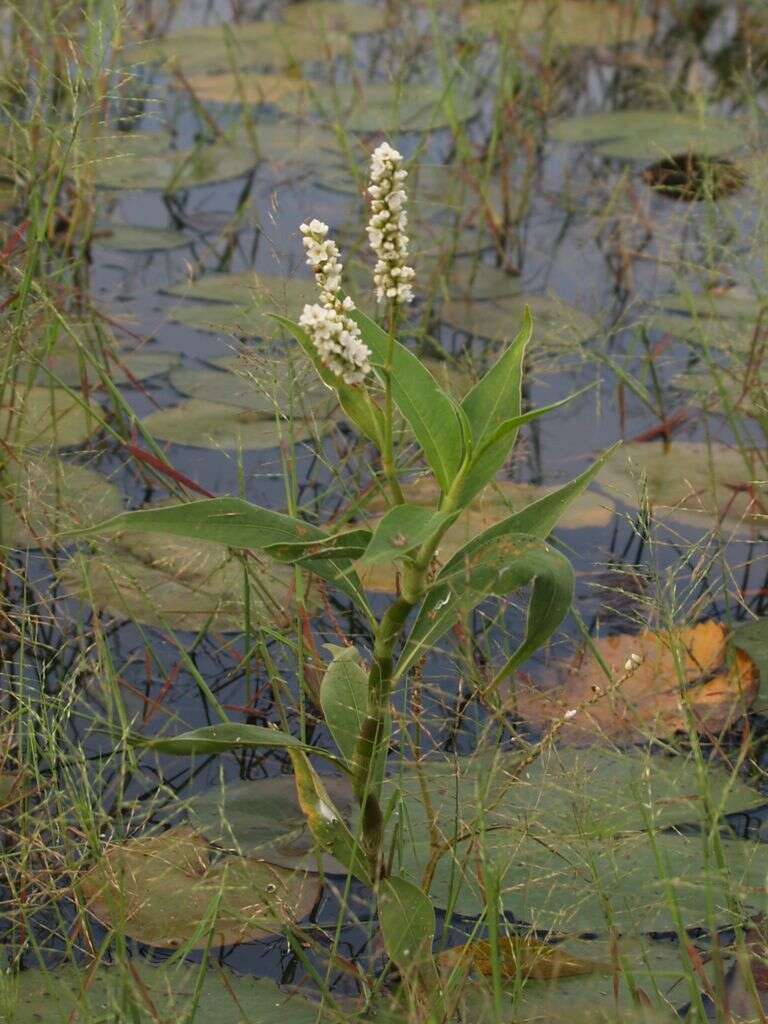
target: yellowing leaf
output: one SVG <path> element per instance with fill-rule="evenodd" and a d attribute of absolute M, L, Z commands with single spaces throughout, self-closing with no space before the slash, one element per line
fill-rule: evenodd
<path fill-rule="evenodd" d="M 539 980 L 551 980 L 595 973 L 610 973 L 613 967 L 608 963 L 574 956 L 556 946 L 538 942 L 529 936 L 506 936 L 498 940 L 501 976 L 506 979 L 531 978 Z M 474 969 L 486 976 L 491 976 L 493 971 L 492 947 L 488 941 L 480 940 L 447 950 L 438 956 L 439 965 L 444 968 L 452 968 L 458 965 Z"/>

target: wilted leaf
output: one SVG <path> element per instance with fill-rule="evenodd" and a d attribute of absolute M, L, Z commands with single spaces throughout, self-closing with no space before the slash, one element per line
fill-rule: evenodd
<path fill-rule="evenodd" d="M 646 631 L 636 635 L 611 636 L 596 641 L 598 651 L 616 679 L 628 676 L 619 686 L 613 686 L 587 647 L 562 671 L 558 685 L 541 690 L 519 680 L 514 686 L 509 705 L 537 729 L 545 730 L 558 723 L 558 737 L 565 742 L 583 744 L 606 742 L 628 743 L 652 737 L 669 737 L 688 728 L 689 717 L 695 728 L 704 731 L 720 731 L 745 713 L 757 694 L 757 673 L 750 659 L 737 651 L 733 667 L 726 665 L 727 629 L 712 620 L 688 629 L 681 629 L 673 636 Z M 685 678 L 682 690 L 678 681 L 673 643 L 681 653 Z M 629 675 L 625 666 L 635 653 L 642 661 Z"/>
<path fill-rule="evenodd" d="M 214 947 L 257 939 L 281 930 L 307 914 L 316 903 L 320 888 L 316 878 L 260 861 L 239 857 L 214 858 L 215 852 L 205 839 L 189 829 L 177 828 L 159 835 L 129 840 L 108 848 L 103 858 L 79 880 L 90 912 L 106 925 L 149 945 L 170 948 L 191 944 L 191 948 L 205 948 L 212 930 Z"/>
<path fill-rule="evenodd" d="M 58 535 L 68 530 L 91 526 L 121 512 L 124 502 L 117 487 L 99 474 L 83 466 L 48 456 L 21 454 L 17 459 L 6 462 L 0 488 L 0 546 L 15 547 L 48 547 L 55 543 Z"/>
<path fill-rule="evenodd" d="M 604 974 L 614 972 L 610 962 L 584 958 L 570 954 L 565 948 L 537 941 L 529 935 L 500 936 L 498 944 L 500 974 L 504 979 L 552 981 L 591 974 Z M 491 943 L 486 940 L 476 940 L 465 945 L 454 947 L 440 954 L 437 961 L 442 969 L 462 968 L 476 971 L 488 977 L 493 974 L 493 951 Z M 604 947 L 600 946 L 600 952 L 605 953 Z"/>

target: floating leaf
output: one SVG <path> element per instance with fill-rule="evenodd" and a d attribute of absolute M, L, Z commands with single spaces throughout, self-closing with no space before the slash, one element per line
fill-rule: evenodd
<path fill-rule="evenodd" d="M 266 420 L 263 413 L 200 399 L 191 399 L 174 407 L 152 413 L 143 420 L 144 426 L 155 439 L 199 448 L 224 448 L 234 450 L 264 450 L 278 447 L 282 442 L 304 440 L 318 432 L 327 432 L 330 428 L 330 421 L 320 421 L 316 423 L 296 419 L 292 424 L 275 422 L 275 417 Z"/>
<path fill-rule="evenodd" d="M 389 876 L 380 881 L 377 890 L 377 908 L 384 946 L 389 957 L 403 972 L 418 966 L 429 958 L 436 928 L 435 912 L 428 896 L 416 885 L 396 876 Z"/>
<path fill-rule="evenodd" d="M 529 306 L 533 315 L 534 325 L 531 353 L 535 359 L 538 349 L 550 349 L 556 352 L 571 350 L 599 334 L 599 326 L 592 318 L 554 296 L 515 294 L 505 299 L 476 301 L 450 300 L 440 308 L 439 319 L 454 329 L 464 331 L 471 335 L 496 341 L 509 342 L 517 333 L 523 320 L 525 305 Z"/>
<path fill-rule="evenodd" d="M 85 467 L 47 456 L 32 456 L 24 454 L 21 461 L 10 460 L 6 463 L 0 483 L 0 546 L 19 548 L 52 546 L 60 533 L 80 527 L 92 526 L 120 512 L 124 502 L 117 487 L 99 474 Z"/>
<path fill-rule="evenodd" d="M 37 367 L 36 380 L 40 386 L 79 388 L 85 380 L 92 389 L 102 384 L 102 377 L 98 369 L 72 346 L 57 344 L 51 355 L 42 360 L 34 361 Z M 143 381 L 166 373 L 180 362 L 180 356 L 174 353 L 116 350 L 106 367 L 99 358 L 99 366 L 103 367 L 102 372 L 116 385 L 131 385 L 136 381 Z M 22 375 L 30 368 L 27 361 L 21 363 Z"/>
<path fill-rule="evenodd" d="M 62 583 L 69 594 L 117 617 L 154 626 L 196 631 L 205 628 L 227 632 L 241 632 L 245 621 L 245 587 L 242 564 L 229 556 L 223 544 L 160 535 L 127 532 L 121 535 L 119 545 L 91 555 L 81 562 L 73 561 L 64 566 L 61 575 Z M 251 621 L 281 622 L 292 608 L 293 570 L 288 567 L 249 561 Z"/>
<path fill-rule="evenodd" d="M 758 674 L 760 685 L 760 691 L 757 698 L 758 706 L 756 710 L 762 709 L 765 705 L 768 694 L 768 619 L 762 618 L 737 625 L 732 632 L 730 640 L 733 646 L 747 655 L 753 664 Z"/>
<path fill-rule="evenodd" d="M 330 855 L 319 851 L 297 800 L 295 780 L 292 776 L 282 775 L 259 780 L 233 783 L 193 797 L 187 804 L 192 823 L 211 841 L 222 847 L 234 847 L 240 854 L 262 858 L 279 865 L 310 871 L 322 870 L 331 873 L 346 874 L 346 867 Z M 335 805 L 344 817 L 350 817 L 353 800 L 351 788 L 346 779 L 323 776 L 323 782 Z"/>
<path fill-rule="evenodd" d="M 537 729 L 545 730 L 558 721 L 558 734 L 562 741 L 585 744 L 612 741 L 627 743 L 651 737 L 669 737 L 678 732 L 688 732 L 689 722 L 702 731 L 720 731 L 746 712 L 757 692 L 757 675 L 752 662 L 738 651 L 733 667 L 726 666 L 727 630 L 712 620 L 688 629 L 678 630 L 674 637 L 646 630 L 637 635 L 604 637 L 596 642 L 597 651 L 616 679 L 627 677 L 620 685 L 613 685 L 605 675 L 597 658 L 586 648 L 562 672 L 559 685 L 543 690 L 517 683 L 512 702 L 519 713 Z M 673 642 L 679 646 L 685 677 L 683 689 L 679 684 Z M 630 673 L 626 667 L 635 654 L 642 660 Z"/>
<path fill-rule="evenodd" d="M 80 445 L 101 427 L 101 411 L 97 405 L 75 397 L 60 389 L 34 386 L 26 389 L 18 389 L 11 395 L 6 388 L 3 401 L 10 404 L 0 405 L 0 435 L 9 442 L 29 447 L 62 448 Z"/>
<path fill-rule="evenodd" d="M 194 241 L 189 235 L 175 229 L 132 225 L 113 222 L 98 224 L 94 231 L 93 244 L 103 248 L 120 251 L 141 252 L 166 251 L 190 245 Z"/>
<path fill-rule="evenodd" d="M 638 324 L 648 331 L 656 331 L 682 340 L 722 351 L 734 351 L 745 354 L 754 341 L 754 330 L 748 322 L 697 315 L 688 316 L 677 313 L 657 313 Z"/>
<path fill-rule="evenodd" d="M 288 68 L 298 63 L 342 56 L 350 50 L 350 40 L 345 34 L 326 33 L 320 41 L 316 32 L 301 30 L 274 22 L 262 21 L 238 24 L 232 29 L 222 24 L 190 28 L 162 37 L 150 39 L 124 47 L 121 55 L 126 63 L 161 63 L 180 68 L 185 75 L 201 72 L 230 72 L 234 69 L 277 69 Z"/>
<path fill-rule="evenodd" d="M 129 840 L 108 848 L 103 858 L 79 880 L 90 912 L 105 924 L 146 944 L 166 948 L 206 948 L 211 934 L 214 947 L 258 939 L 279 931 L 308 914 L 318 899 L 319 887 L 317 880 L 304 873 L 293 872 L 265 862 L 239 857 L 214 858 L 214 851 L 205 839 L 189 829 L 177 828 L 159 835 Z"/>
<path fill-rule="evenodd" d="M 276 322 L 268 317 L 260 307 L 252 305 L 248 306 L 240 306 L 216 302 L 192 302 L 185 305 L 173 307 L 167 314 L 169 320 L 200 331 L 250 339 L 259 339 L 267 341 L 284 337 L 284 333 Z"/>
<path fill-rule="evenodd" d="M 661 444 L 631 443 L 623 446 L 607 464 L 600 477 L 600 484 L 609 493 L 631 504 L 635 503 L 641 475 L 647 489 L 647 495 L 656 516 L 663 521 L 672 520 L 701 529 L 712 529 L 718 522 L 729 532 L 764 528 L 768 523 L 768 489 L 762 475 L 752 480 L 741 452 L 715 442 L 709 443 L 676 441 L 665 449 Z"/>
<path fill-rule="evenodd" d="M 515 1022 L 522 1024 L 555 1024 L 564 1020 L 598 1024 L 670 1024 L 679 1019 L 673 1008 L 690 1000 L 690 977 L 693 971 L 686 950 L 674 943 L 623 937 L 615 942 L 569 938 L 556 946 L 538 943 L 527 937 L 515 937 L 510 940 L 502 940 L 505 1000 L 510 1002 Z M 462 989 L 459 999 L 465 1019 L 490 1024 L 493 1019 L 490 985 L 469 981 Z M 458 962 L 461 974 L 471 965 L 476 972 L 483 973 L 485 943 L 474 943 L 467 947 L 458 947 L 442 954 L 448 968 Z M 463 950 L 469 950 L 469 954 L 460 959 Z"/>
<path fill-rule="evenodd" d="M 607 157 L 647 161 L 654 156 L 661 158 L 689 152 L 704 156 L 715 156 L 741 148 L 746 142 L 745 134 L 736 120 L 707 114 L 635 109 L 579 116 L 555 122 L 551 130 L 552 137 L 561 142 L 595 144 L 598 152 Z"/>
<path fill-rule="evenodd" d="M 452 843 L 438 861 L 429 894 L 437 907 L 447 907 L 455 893 L 454 912 L 473 917 L 485 912 L 487 901 L 480 879 L 480 851 L 487 867 L 500 875 L 500 898 L 505 910 L 537 930 L 576 934 L 604 932 L 610 928 L 632 932 L 674 931 L 677 923 L 670 902 L 672 893 L 685 928 L 716 924 L 731 928 L 740 920 L 739 899 L 746 906 L 762 911 L 762 896 L 768 864 L 768 849 L 764 844 L 722 839 L 725 869 L 719 869 L 714 857 L 704 855 L 701 836 L 689 838 L 674 833 L 638 834 L 610 841 L 565 837 L 544 831 L 528 832 L 513 828 L 490 830 Z M 394 860 L 397 873 L 418 883 L 432 857 L 429 838 L 422 833 L 401 842 L 401 855 Z"/>
<path fill-rule="evenodd" d="M 94 153 L 90 156 L 88 164 L 94 175 L 96 185 L 102 188 L 118 190 L 153 190 L 174 191 L 217 183 L 241 177 L 252 170 L 257 164 L 257 158 L 251 146 L 241 142 L 225 140 L 188 149 L 173 149 L 169 137 L 162 134 L 135 133 L 109 136 L 91 143 Z"/>
<path fill-rule="evenodd" d="M 384 82 L 365 83 L 362 88 L 349 84 L 339 84 L 333 87 L 318 86 L 309 98 L 290 93 L 278 100 L 278 104 L 287 114 L 298 115 L 310 112 L 320 112 L 332 123 L 340 122 L 347 131 L 368 134 L 374 132 L 423 132 L 445 128 L 451 124 L 449 109 L 459 122 L 468 120 L 476 114 L 477 106 L 474 100 L 460 92 L 452 95 L 449 107 L 445 89 L 417 83 L 407 83 L 400 87 Z"/>
<path fill-rule="evenodd" d="M 290 410 L 294 418 L 308 418 L 315 413 L 325 418 L 332 410 L 334 400 L 328 388 L 322 385 L 313 373 L 311 379 L 302 365 L 296 370 L 287 362 L 269 368 L 282 375 L 277 379 L 267 379 L 267 370 L 262 381 L 250 380 L 243 374 L 183 367 L 173 371 L 170 376 L 172 386 L 183 395 L 244 409 L 273 420 L 277 412 L 287 416 Z"/>
<path fill-rule="evenodd" d="M 660 297 L 659 306 L 665 309 L 687 314 L 692 317 L 716 318 L 727 320 L 757 322 L 768 306 L 768 301 L 747 290 L 736 287 L 729 289 L 700 293 L 674 293 Z"/>
<path fill-rule="evenodd" d="M 216 74 L 200 73 L 190 75 L 185 81 L 200 102 L 224 105 L 246 105 L 253 106 L 274 105 L 287 95 L 297 96 L 297 101 L 310 93 L 310 86 L 307 80 L 285 74 L 242 72 L 224 72 Z M 281 124 L 265 124 L 254 127 L 253 137 L 257 140 L 258 158 L 273 162 L 289 159 L 291 163 L 301 159 L 301 154 L 297 153 L 291 158 L 284 141 L 293 136 L 301 148 L 302 138 L 299 129 L 291 125 Z M 283 132 L 279 137 L 274 134 L 276 130 Z M 275 138 L 280 141 L 275 145 Z"/>
<path fill-rule="evenodd" d="M 546 0 L 527 0 L 523 5 L 497 0 L 494 2 L 475 3 L 468 6 L 463 13 L 464 23 L 471 28 L 486 34 L 507 32 L 524 37 L 537 35 L 553 39 L 558 45 L 582 47 L 620 45 L 644 40 L 653 34 L 654 24 L 652 19 L 639 13 L 634 6 L 600 0 L 561 0 L 554 6 Z"/>
<path fill-rule="evenodd" d="M 14 1024 L 40 1024 L 45 1020 L 58 1024 L 93 1024 L 97 1022 L 140 1021 L 193 1021 L 197 1024 L 277 1024 L 317 1024 L 317 1008 L 294 992 L 281 992 L 272 980 L 238 975 L 220 966 L 204 967 L 185 963 L 172 968 L 151 965 L 140 956 L 126 964 L 124 970 L 117 966 L 93 966 L 25 969 L 5 988 L 3 1004 Z"/>
<path fill-rule="evenodd" d="M 379 33 L 387 27 L 387 11 L 366 4 L 333 0 L 308 0 L 298 6 L 288 6 L 283 13 L 283 19 L 285 23 L 303 31 L 320 32 L 322 40 L 326 32 L 348 33 L 353 35 Z"/>

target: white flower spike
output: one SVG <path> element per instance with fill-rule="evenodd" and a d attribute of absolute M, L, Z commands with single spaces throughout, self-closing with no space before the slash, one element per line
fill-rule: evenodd
<path fill-rule="evenodd" d="M 406 232 L 408 220 L 406 211 L 407 195 L 403 186 L 407 173 L 402 167 L 403 156 L 387 142 L 383 142 L 373 153 L 371 159 L 369 192 L 372 212 L 367 229 L 370 244 L 377 257 L 374 278 L 379 302 L 390 301 L 396 304 L 410 303 L 414 298 L 412 284 L 416 272 L 407 263 L 409 251 L 409 240 Z"/>
<path fill-rule="evenodd" d="M 314 218 L 309 224 L 302 224 L 300 228 L 307 253 L 307 262 L 313 271 L 320 290 L 320 303 L 305 305 L 299 323 L 309 334 L 322 361 L 331 371 L 350 385 L 359 385 L 370 371 L 370 349 L 364 344 L 359 327 L 348 314 L 355 307 L 350 297 L 342 298 L 340 292 L 343 269 L 338 248 L 333 240 L 327 238 L 329 226 Z"/>

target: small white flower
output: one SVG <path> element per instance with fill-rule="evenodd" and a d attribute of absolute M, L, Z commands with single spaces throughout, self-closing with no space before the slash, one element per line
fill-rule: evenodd
<path fill-rule="evenodd" d="M 320 290 L 319 303 L 305 306 L 299 321 L 310 336 L 324 364 L 349 385 L 360 384 L 370 371 L 370 350 L 364 343 L 358 326 L 348 314 L 356 308 L 350 296 L 342 297 L 340 293 L 343 269 L 338 248 L 333 240 L 327 238 L 329 226 L 314 218 L 310 223 L 300 225 L 308 265 L 313 269 Z"/>
<path fill-rule="evenodd" d="M 632 653 L 626 661 L 624 665 L 624 671 L 627 673 L 633 672 L 641 665 L 643 660 L 642 656 L 636 653 Z"/>
<path fill-rule="evenodd" d="M 409 241 L 406 231 L 408 222 L 405 210 L 407 195 L 402 185 L 408 173 L 402 168 L 403 156 L 385 141 L 373 153 L 371 157 L 369 195 L 371 199 L 371 215 L 367 229 L 370 244 L 377 257 L 374 275 L 378 301 L 390 299 L 397 304 L 405 304 L 414 300 L 412 282 L 415 276 L 413 268 L 408 265 Z"/>

